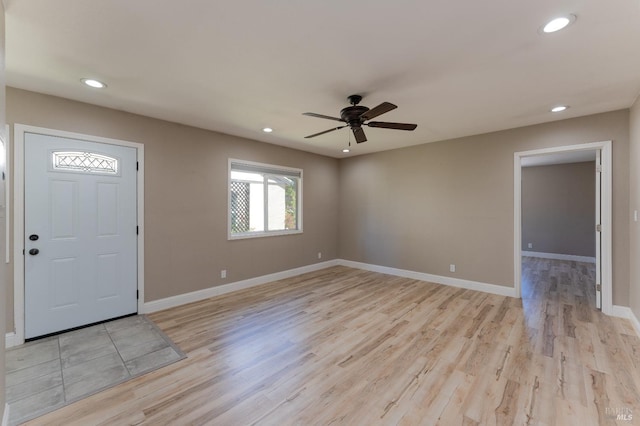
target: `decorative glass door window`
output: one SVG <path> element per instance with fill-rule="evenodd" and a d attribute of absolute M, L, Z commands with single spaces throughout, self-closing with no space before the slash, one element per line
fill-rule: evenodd
<path fill-rule="evenodd" d="M 53 170 L 62 171 L 69 171 L 90 173 L 107 174 L 114 175 L 118 173 L 118 159 L 101 154 L 89 152 L 56 151 L 52 153 L 52 160 Z"/>

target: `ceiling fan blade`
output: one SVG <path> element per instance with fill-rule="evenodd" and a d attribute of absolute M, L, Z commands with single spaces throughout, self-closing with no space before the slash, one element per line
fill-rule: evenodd
<path fill-rule="evenodd" d="M 304 137 L 306 138 L 311 138 L 327 133 L 343 128 L 348 126 L 344 125 L 346 126 L 341 126 L 324 131 L 314 134 L 307 136 Z"/>
<path fill-rule="evenodd" d="M 352 130 L 355 137 L 357 143 L 367 142 L 367 139 L 363 130 L 361 127 L 353 127 Z"/>
<path fill-rule="evenodd" d="M 306 112 L 302 114 L 304 115 L 319 118 L 327 119 L 342 122 L 345 121 L 340 118 L 333 117 L 315 113 L 310 112 Z"/>
<path fill-rule="evenodd" d="M 417 129 L 417 124 L 398 123 L 386 122 L 370 122 L 365 124 L 371 127 L 394 129 L 411 131 Z"/>
<path fill-rule="evenodd" d="M 397 108 L 397 106 L 388 102 L 384 102 L 379 105 L 367 111 L 360 116 L 362 120 L 366 121 Z"/>

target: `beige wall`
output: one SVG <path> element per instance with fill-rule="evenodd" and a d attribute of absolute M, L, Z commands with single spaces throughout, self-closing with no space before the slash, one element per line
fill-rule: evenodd
<path fill-rule="evenodd" d="M 18 123 L 144 143 L 145 149 L 145 282 L 146 302 L 214 286 L 316 263 L 318 251 L 323 253 L 323 261 L 337 257 L 337 222 L 338 160 L 300 151 L 203 130 L 9 87 L 7 93 L 7 119 L 10 124 Z M 227 241 L 227 185 L 228 161 L 229 157 L 303 169 L 303 210 L 304 234 Z M 227 279 L 220 279 L 221 269 L 227 269 Z M 13 301 L 10 295 L 8 310 L 12 311 Z M 11 311 L 9 329 L 13 328 Z"/>
<path fill-rule="evenodd" d="M 630 177 L 630 208 L 629 212 L 630 234 L 630 306 L 636 317 L 640 319 L 640 222 L 634 222 L 633 211 L 637 209 L 640 216 L 640 97 L 631 109 L 630 118 L 630 166 L 631 170 Z"/>
<path fill-rule="evenodd" d="M 514 152 L 557 146 L 609 140 L 613 140 L 613 299 L 615 304 L 627 305 L 629 293 L 629 237 L 628 202 L 629 186 L 629 110 L 613 112 L 411 147 L 350 158 L 340 162 L 340 187 L 339 256 L 344 259 L 506 286 L 513 286 L 513 245 L 514 239 L 513 198 L 514 189 L 513 174 Z M 448 264 L 456 264 L 457 272 L 450 273 Z"/>
<path fill-rule="evenodd" d="M 522 168 L 521 204 L 522 208 L 522 250 L 536 252 L 595 257 L 595 162 L 587 162 L 530 167 Z M 528 249 L 529 243 L 534 246 Z"/>
<path fill-rule="evenodd" d="M 316 252 L 323 251 L 323 260 L 335 257 L 506 286 L 513 286 L 513 152 L 613 139 L 613 210 L 614 304 L 627 305 L 629 294 L 629 110 L 625 110 L 349 158 L 341 161 L 312 154 L 40 94 L 9 88 L 7 92 L 7 121 L 145 143 L 146 162 L 146 288 L 148 301 L 318 262 Z M 231 157 L 304 168 L 304 235 L 263 238 L 230 242 L 226 240 L 227 159 Z M 8 330 L 12 330 L 12 292 L 8 292 Z M 218 271 L 228 269 L 228 279 L 220 280 Z M 457 273 L 448 273 L 450 263 L 457 265 Z"/>
<path fill-rule="evenodd" d="M 5 28 L 4 23 L 5 19 L 4 10 L 4 3 L 0 1 L 0 131 L 4 135 L 5 123 L 5 44 Z M 6 265 L 4 261 L 5 254 L 4 252 L 6 233 L 4 215 L 7 212 L 3 212 L 2 218 L 0 218 L 0 258 L 0 301 L 6 301 L 6 296 L 7 280 Z M 0 419 L 3 418 L 5 407 L 5 338 L 0 333 Z M 6 316 L 4 312 L 0 312 L 0 330 L 6 330 L 5 320 Z M 6 181 L 0 181 L 0 185 L 4 185 Z M 0 302 L 0 307 L 2 307 L 2 302 Z"/>

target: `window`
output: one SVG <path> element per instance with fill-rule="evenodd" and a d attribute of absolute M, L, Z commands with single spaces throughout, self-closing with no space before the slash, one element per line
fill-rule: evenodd
<path fill-rule="evenodd" d="M 274 235 L 279 235 L 302 232 L 302 170 L 278 166 L 235 160 L 229 160 L 229 239 Z"/>
<path fill-rule="evenodd" d="M 57 151 L 51 153 L 52 157 L 52 165 L 54 170 L 82 172 L 105 174 L 118 174 L 118 160 L 108 156 L 96 153 L 86 152 L 79 152 Z"/>

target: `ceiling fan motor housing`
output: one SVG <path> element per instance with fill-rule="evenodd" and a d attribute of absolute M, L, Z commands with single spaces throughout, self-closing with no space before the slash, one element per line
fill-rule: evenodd
<path fill-rule="evenodd" d="M 341 110 L 340 115 L 343 121 L 344 121 L 351 127 L 360 127 L 363 122 L 361 115 L 370 110 L 369 108 L 364 106 L 356 106 L 358 105 L 344 108 Z"/>

